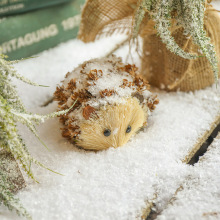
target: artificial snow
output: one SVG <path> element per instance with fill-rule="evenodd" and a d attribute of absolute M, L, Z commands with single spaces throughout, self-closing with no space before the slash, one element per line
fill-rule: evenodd
<path fill-rule="evenodd" d="M 108 104 L 115 104 L 115 103 L 119 104 L 124 103 L 126 98 L 129 98 L 135 94 L 138 90 L 138 86 L 134 84 L 134 85 L 127 87 L 128 86 L 121 88 L 125 79 L 129 83 L 133 83 L 134 78 L 127 72 L 118 69 L 124 67 L 124 64 L 120 62 L 122 61 L 120 57 L 111 56 L 107 58 L 105 57 L 96 59 L 92 59 L 85 62 L 71 72 L 68 72 L 64 81 L 63 84 L 65 88 L 68 87 L 68 83 L 73 79 L 76 79 L 76 90 L 73 92 L 80 92 L 80 90 L 87 88 L 88 92 L 93 96 L 86 104 L 88 104 L 93 107 L 97 109 L 101 106 L 104 106 Z M 152 93 L 148 90 L 144 85 L 141 93 L 144 98 L 144 102 L 151 98 Z M 88 79 L 87 79 L 89 72 L 94 74 L 93 70 L 97 74 L 97 78 L 93 80 L 92 79 L 88 86 Z M 105 90 L 114 91 L 114 93 L 110 96 L 101 96 L 100 92 Z M 72 106 L 73 102 L 72 98 L 70 97 L 67 102 L 67 104 L 70 108 Z"/>
<path fill-rule="evenodd" d="M 183 189 L 175 195 L 175 199 L 157 218 L 158 220 L 175 219 L 181 220 L 190 219 L 220 219 L 220 168 L 220 132 L 218 136 L 214 141 L 205 154 L 200 160 L 191 170 L 191 174 L 182 185 Z"/>
<path fill-rule="evenodd" d="M 94 220 L 110 219 L 119 220 L 140 218 L 142 214 L 142 209 L 146 207 L 147 201 L 155 201 L 157 210 L 162 210 L 180 185 L 184 183 L 188 177 L 192 175 L 192 167 L 181 162 L 203 134 L 208 130 L 215 119 L 220 113 L 220 82 L 217 89 L 215 85 L 200 91 L 186 93 L 180 92 L 166 92 L 155 90 L 158 95 L 160 102 L 156 109 L 149 118 L 147 127 L 136 135 L 125 145 L 116 149 L 111 148 L 103 151 L 95 152 L 78 149 L 61 136 L 59 118 L 49 120 L 38 127 L 38 134 L 51 151 L 46 150 L 25 127 L 19 125 L 19 131 L 33 156 L 53 170 L 64 175 L 59 175 L 33 165 L 33 171 L 40 184 L 35 183 L 27 179 L 28 187 L 16 194 L 35 220 L 70 220 L 74 219 L 81 220 L 87 219 Z M 41 87 L 34 87 L 15 81 L 22 99 L 29 110 L 35 113 L 45 114 L 56 111 L 57 104 L 53 103 L 45 107 L 41 107 L 52 95 L 57 85 L 63 80 L 65 75 L 83 62 L 92 58 L 101 57 L 108 53 L 115 44 L 124 40 L 126 36 L 118 36 L 102 39 L 94 43 L 85 44 L 78 40 L 72 40 L 53 49 L 41 53 L 38 57 L 20 62 L 16 67 L 19 73 L 29 78 L 37 83 L 50 86 L 49 88 Z M 0 219 L 4 220 L 15 219 L 21 219 L 14 213 L 9 213 L 5 207 L 0 206 Z M 127 45 L 117 52 L 117 56 L 122 56 L 125 63 L 128 50 Z M 140 60 L 136 54 L 128 61 L 140 67 Z M 181 213 L 185 215 L 185 210 Z"/>

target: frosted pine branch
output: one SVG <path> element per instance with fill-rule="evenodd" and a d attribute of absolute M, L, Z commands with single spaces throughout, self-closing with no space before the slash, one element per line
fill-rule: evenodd
<path fill-rule="evenodd" d="M 30 130 L 44 146 L 46 146 L 43 142 L 38 135 L 36 130 L 35 125 L 42 123 L 47 119 L 63 114 L 67 113 L 70 109 L 64 111 L 56 112 L 46 115 L 40 115 L 29 113 L 25 108 L 20 98 L 17 93 L 16 87 L 12 84 L 11 79 L 13 77 L 18 79 L 26 83 L 31 85 L 38 86 L 38 84 L 34 83 L 22 76 L 17 73 L 13 66 L 17 61 L 9 61 L 5 60 L 6 56 L 0 54 L 0 138 L 0 148 L 4 149 L 11 153 L 15 157 L 29 177 L 36 181 L 32 172 L 31 168 L 31 164 L 35 163 L 37 165 L 47 169 L 54 172 L 41 163 L 31 156 L 24 142 L 21 137 L 18 133 L 16 123 L 20 122 L 27 126 Z M 11 210 L 14 209 L 21 215 L 25 216 L 27 219 L 31 219 L 30 215 L 26 211 L 19 202 L 10 191 L 8 185 L 4 179 L 5 177 L 1 176 L 0 183 L 0 201 Z"/>
<path fill-rule="evenodd" d="M 2 203 L 10 210 L 15 210 L 18 214 L 23 216 L 27 218 L 26 219 L 30 220 L 32 219 L 30 215 L 26 210 L 20 203 L 18 197 L 17 199 L 9 189 L 11 187 L 9 182 L 7 181 L 7 177 L 4 172 L 3 173 L 0 169 L 0 204 Z M 0 164 L 1 166 L 1 162 L 0 160 Z"/>

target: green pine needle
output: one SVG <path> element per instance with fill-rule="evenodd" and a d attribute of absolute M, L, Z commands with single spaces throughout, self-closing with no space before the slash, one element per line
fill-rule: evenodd
<path fill-rule="evenodd" d="M 32 218 L 31 216 L 22 205 L 19 200 L 19 199 L 15 197 L 13 193 L 11 191 L 11 184 L 7 181 L 7 177 L 5 172 L 4 172 L 0 169 L 0 205 L 2 204 L 7 207 L 10 211 L 14 210 L 16 211 L 18 215 L 26 217 L 26 219 L 31 220 Z M 1 161 L 0 162 L 0 167 L 2 166 Z"/>
<path fill-rule="evenodd" d="M 57 174 L 63 175 L 50 169 L 32 157 L 27 148 L 26 145 L 18 133 L 16 123 L 20 122 L 28 127 L 30 131 L 34 134 L 39 141 L 46 147 L 44 143 L 40 138 L 37 133 L 35 126 L 43 122 L 47 119 L 55 117 L 62 114 L 66 114 L 73 106 L 69 109 L 63 111 L 57 112 L 52 113 L 47 115 L 41 115 L 29 113 L 25 108 L 17 93 L 16 88 L 12 83 L 11 80 L 12 77 L 16 78 L 25 83 L 35 86 L 41 86 L 18 74 L 12 65 L 18 62 L 16 61 L 10 61 L 6 60 L 7 56 L 0 54 L 0 138 L 0 148 L 4 149 L 11 153 L 17 160 L 20 164 L 23 169 L 30 178 L 37 182 L 32 171 L 31 166 L 33 163 L 46 169 Z M 8 184 L 4 175 L 0 173 L 0 203 L 2 203 L 10 209 L 8 210 L 15 210 L 19 214 L 24 216 L 28 219 L 32 219 L 28 213 L 22 206 L 19 201 L 9 190 Z"/>

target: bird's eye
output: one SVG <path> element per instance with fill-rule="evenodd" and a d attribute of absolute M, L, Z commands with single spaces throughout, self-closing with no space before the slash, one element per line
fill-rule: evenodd
<path fill-rule="evenodd" d="M 131 131 L 131 126 L 129 125 L 126 130 L 126 133 L 130 133 Z"/>
<path fill-rule="evenodd" d="M 109 136 L 111 135 L 111 130 L 110 129 L 106 129 L 105 131 L 104 129 L 104 136 L 108 137 Z"/>

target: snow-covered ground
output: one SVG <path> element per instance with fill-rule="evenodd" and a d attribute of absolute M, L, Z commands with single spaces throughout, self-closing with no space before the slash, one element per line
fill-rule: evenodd
<path fill-rule="evenodd" d="M 149 119 L 149 126 L 138 134 L 126 145 L 117 149 L 110 149 L 100 152 L 87 152 L 78 149 L 66 141 L 60 134 L 58 119 L 49 120 L 38 128 L 40 136 L 50 149 L 48 152 L 29 132 L 26 128 L 20 127 L 20 131 L 33 155 L 49 167 L 65 175 L 63 176 L 57 175 L 41 168 L 34 167 L 34 171 L 40 184 L 33 183 L 28 179 L 28 187 L 22 191 L 18 195 L 24 205 L 36 220 L 73 219 L 133 219 L 141 213 L 141 209 L 147 207 L 145 202 L 156 198 L 157 209 L 161 209 L 190 174 L 189 166 L 181 162 L 201 135 L 208 129 L 216 116 L 220 114 L 220 86 L 214 87 L 192 93 L 184 93 L 180 92 L 174 93 L 158 92 L 160 103 Z M 36 82 L 52 86 L 49 88 L 33 87 L 16 82 L 20 93 L 25 103 L 31 111 L 45 114 L 56 110 L 56 103 L 52 103 L 47 107 L 39 107 L 54 91 L 56 86 L 63 78 L 66 73 L 85 60 L 103 55 L 117 42 L 124 37 L 118 36 L 110 39 L 104 39 L 87 45 L 77 40 L 73 40 L 41 54 L 36 59 L 26 60 L 16 66 L 19 72 L 27 76 Z M 0 219 L 16 219 L 16 215 L 6 214 L 5 209 L 1 208 L 4 213 Z M 127 48 L 118 51 L 120 55 L 126 56 Z"/>
<path fill-rule="evenodd" d="M 161 214 L 157 219 L 159 220 L 174 219 L 182 220 L 189 219 L 193 220 L 198 219 L 220 219 L 220 192 L 219 188 L 220 184 L 220 132 L 218 136 L 214 141 L 206 153 L 195 166 L 191 171 L 191 176 L 182 184 L 183 190 L 178 192 L 173 203 L 168 206 Z"/>
<path fill-rule="evenodd" d="M 173 93 L 157 91 L 160 103 L 149 119 L 148 127 L 137 135 L 124 146 L 116 149 L 110 149 L 99 152 L 88 152 L 80 150 L 62 138 L 59 129 L 60 125 L 58 119 L 52 119 L 37 127 L 40 136 L 50 149 L 48 152 L 25 127 L 20 126 L 20 133 L 24 138 L 33 156 L 52 169 L 64 175 L 60 176 L 38 167 L 32 167 L 39 184 L 35 183 L 28 179 L 28 186 L 17 194 L 20 200 L 35 220 L 80 220 L 89 219 L 93 220 L 112 219 L 120 220 L 127 219 L 134 219 L 141 216 L 142 209 L 146 207 L 146 202 L 154 200 L 157 209 L 161 210 L 174 194 L 177 188 L 193 175 L 197 178 L 202 168 L 195 168 L 181 162 L 196 143 L 197 139 L 209 128 L 216 117 L 220 115 L 220 82 L 218 88 L 214 86 L 201 91 L 186 93 L 181 92 Z M 57 107 L 55 102 L 46 107 L 39 107 L 52 96 L 56 86 L 63 79 L 65 74 L 86 60 L 96 57 L 104 56 L 117 43 L 126 37 L 121 35 L 99 40 L 94 43 L 85 44 L 78 40 L 72 40 L 53 49 L 43 52 L 36 58 L 23 61 L 15 66 L 20 73 L 40 84 L 49 85 L 49 88 L 39 87 L 32 87 L 16 81 L 21 96 L 28 109 L 34 112 L 43 114 L 55 111 Z M 19 219 L 14 213 L 10 213 L 1 205 L 0 210 L 0 220 Z M 116 53 L 125 60 L 128 50 L 127 45 Z M 135 54 L 132 59 L 136 64 L 140 64 L 139 58 Z M 166 220 L 170 212 L 175 220 L 175 213 L 171 211 L 164 214 Z M 184 215 L 187 210 L 179 209 L 178 215 Z M 212 165 L 217 170 L 217 163 Z M 218 196 L 220 192 L 217 188 Z"/>

